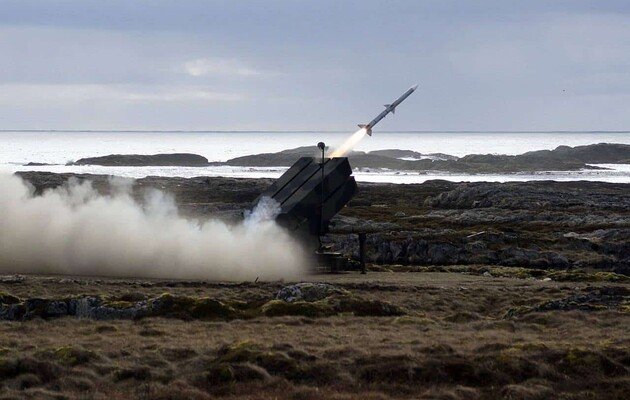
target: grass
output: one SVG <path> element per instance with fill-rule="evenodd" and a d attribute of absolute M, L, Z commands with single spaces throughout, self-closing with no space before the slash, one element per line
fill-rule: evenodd
<path fill-rule="evenodd" d="M 520 398 L 622 398 L 629 388 L 630 348 L 627 336 L 630 315 L 617 308 L 591 312 L 576 310 L 528 313 L 509 320 L 501 319 L 511 307 L 526 307 L 587 292 L 602 282 L 560 282 L 466 273 L 425 272 L 421 274 L 372 272 L 367 275 L 344 274 L 310 278 L 334 284 L 348 293 L 306 304 L 298 302 L 288 305 L 272 299 L 282 283 L 228 284 L 193 282 L 120 280 L 77 278 L 75 282 L 53 278 L 27 277 L 23 283 L 0 288 L 18 298 L 98 295 L 122 306 L 140 299 L 159 302 L 163 315 L 139 320 L 111 320 L 107 322 L 73 318 L 35 319 L 21 322 L 4 322 L 0 326 L 0 398 L 208 399 L 213 398 L 363 399 L 432 398 L 465 399 Z M 243 311 L 261 310 L 244 318 L 204 318 Z M 170 318 L 182 314 L 198 313 L 201 318 Z M 628 285 L 622 282 L 605 285 Z"/>

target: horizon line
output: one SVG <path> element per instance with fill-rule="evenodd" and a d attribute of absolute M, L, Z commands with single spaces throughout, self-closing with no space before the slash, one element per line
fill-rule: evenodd
<path fill-rule="evenodd" d="M 0 129 L 0 132 L 49 132 L 90 133 L 350 133 L 350 131 L 340 130 L 181 130 L 157 130 L 143 129 L 141 130 L 133 129 L 38 129 Z M 377 132 L 382 134 L 393 133 L 628 133 L 630 130 L 391 130 Z"/>

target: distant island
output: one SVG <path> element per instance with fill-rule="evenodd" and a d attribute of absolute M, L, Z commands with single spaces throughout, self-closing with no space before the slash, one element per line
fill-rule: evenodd
<path fill-rule="evenodd" d="M 68 165 L 89 165 L 112 166 L 180 166 L 197 167 L 209 165 L 208 159 L 200 155 L 188 153 L 174 153 L 170 154 L 162 154 L 148 155 L 130 154 L 130 155 L 116 154 L 96 157 L 82 158 Z"/>
<path fill-rule="evenodd" d="M 459 173 L 509 173 L 539 171 L 572 171 L 584 169 L 603 169 L 590 164 L 630 164 L 630 145 L 624 144 L 602 143 L 574 147 L 560 146 L 552 150 L 532 151 L 517 155 L 473 154 L 461 157 L 440 153 L 422 153 L 409 150 L 394 149 L 380 150 L 368 152 L 354 151 L 348 155 L 351 165 L 356 168 L 386 169 L 409 171 L 439 171 Z M 317 156 L 319 150 L 314 145 L 285 150 L 274 153 L 266 153 L 237 157 L 224 162 L 210 162 L 207 158 L 196 154 L 182 153 L 146 155 L 132 154 L 115 154 L 97 157 L 82 158 L 67 165 L 89 165 L 134 167 L 139 166 L 170 166 L 201 167 L 215 165 L 254 167 L 289 167 L 301 156 Z M 38 163 L 30 163 L 26 165 L 38 165 Z"/>

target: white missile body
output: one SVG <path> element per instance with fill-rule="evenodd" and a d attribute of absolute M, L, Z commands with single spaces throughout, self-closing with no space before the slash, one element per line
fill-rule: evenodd
<path fill-rule="evenodd" d="M 361 128 L 366 129 L 368 135 L 372 136 L 372 128 L 386 116 L 391 112 L 393 115 L 395 112 L 395 108 L 410 95 L 415 91 L 418 86 L 417 84 L 409 89 L 393 102 L 385 105 L 385 110 L 383 111 L 371 121 L 367 124 L 359 124 L 358 126 Z"/>

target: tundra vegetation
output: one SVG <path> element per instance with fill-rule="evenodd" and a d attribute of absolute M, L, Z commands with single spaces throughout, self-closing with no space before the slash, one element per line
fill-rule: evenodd
<path fill-rule="evenodd" d="M 620 399 L 630 391 L 630 283 L 628 279 L 629 185 L 581 182 L 469 183 L 433 181 L 420 185 L 360 185 L 358 195 L 338 217 L 326 241 L 351 257 L 356 257 L 356 239 L 350 230 L 358 225 L 368 231 L 369 274 L 305 275 L 303 285 L 290 282 L 230 282 L 7 275 L 0 278 L 0 398 L 141 399 L 283 398 L 294 399 L 408 399 Z M 214 215 L 231 221 L 270 181 L 215 178 L 178 179 L 150 177 L 133 182 L 138 197 L 146 187 L 159 187 L 174 194 L 182 212 L 190 216 Z M 64 183 L 68 175 L 25 173 L 37 192 Z M 84 175 L 103 193 L 109 191 L 106 177 Z"/>

